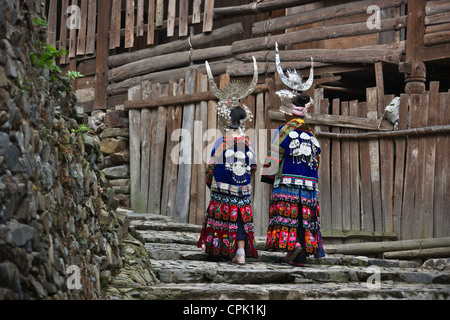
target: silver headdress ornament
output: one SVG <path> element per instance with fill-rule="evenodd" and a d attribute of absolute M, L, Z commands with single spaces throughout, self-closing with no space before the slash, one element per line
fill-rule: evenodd
<path fill-rule="evenodd" d="M 280 90 L 275 93 L 280 97 L 281 102 L 280 111 L 288 115 L 292 115 L 293 104 L 292 103 L 292 98 L 295 97 L 298 91 L 305 91 L 311 88 L 314 79 L 313 64 L 313 59 L 311 56 L 311 65 L 310 74 L 308 80 L 303 84 L 301 75 L 295 70 L 288 70 L 285 74 L 282 68 L 279 55 L 278 45 L 279 44 L 275 43 L 276 54 L 275 58 L 277 71 L 283 83 L 294 91 L 284 90 Z"/>
<path fill-rule="evenodd" d="M 253 56 L 254 71 L 253 78 L 249 86 L 240 81 L 231 81 L 225 85 L 224 89 L 219 89 L 216 84 L 209 65 L 207 61 L 205 61 L 206 69 L 211 89 L 214 94 L 219 100 L 219 101 L 216 107 L 217 111 L 219 124 L 226 129 L 230 128 L 231 122 L 230 114 L 231 110 L 238 106 L 242 107 L 245 111 L 247 116 L 242 122 L 242 125 L 246 120 L 252 121 L 253 116 L 249 108 L 245 104 L 241 104 L 239 100 L 244 98 L 251 94 L 256 87 L 258 79 L 258 72 L 256 60 Z"/>

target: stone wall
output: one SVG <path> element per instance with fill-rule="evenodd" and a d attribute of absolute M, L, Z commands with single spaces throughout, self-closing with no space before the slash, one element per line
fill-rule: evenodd
<path fill-rule="evenodd" d="M 70 81 L 51 71 L 49 64 L 43 67 L 31 62 L 30 55 L 43 49 L 41 44 L 46 38 L 46 30 L 36 24 L 36 18 L 42 16 L 41 0 L 0 0 L 0 115 L 0 299 L 94 299 L 102 297 L 102 285 L 110 279 L 111 272 L 118 271 L 123 264 L 122 240 L 127 234 L 129 222 L 125 215 L 117 213 L 118 201 L 113 190 L 120 191 L 121 175 L 110 174 L 103 162 L 116 163 L 118 157 L 127 157 L 123 140 L 126 136 L 126 125 L 114 130 L 107 127 L 100 133 L 109 142 L 100 144 L 100 138 L 87 130 L 87 116 L 77 112 L 74 94 L 70 91 Z M 108 187 L 107 177 L 115 181 L 114 189 Z"/>
<path fill-rule="evenodd" d="M 94 130 L 100 140 L 100 149 L 103 156 L 103 161 L 99 166 L 108 181 L 108 186 L 115 192 L 115 196 L 118 201 L 121 208 L 130 208 L 130 176 L 129 161 L 130 157 L 129 150 L 129 133 L 128 112 L 121 110 L 96 110 L 91 113 L 88 122 L 90 128 Z"/>

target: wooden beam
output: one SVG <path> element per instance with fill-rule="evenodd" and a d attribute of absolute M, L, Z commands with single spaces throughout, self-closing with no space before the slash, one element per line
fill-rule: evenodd
<path fill-rule="evenodd" d="M 438 247 L 440 248 L 419 249 L 411 250 L 397 251 L 385 252 L 383 255 L 383 259 L 413 259 L 446 258 L 450 256 L 450 247 Z"/>
<path fill-rule="evenodd" d="M 445 247 L 450 247 L 450 237 L 445 238 L 436 238 L 426 239 L 410 240 L 406 240 L 387 242 L 377 242 L 355 243 L 350 244 L 334 245 L 334 253 L 343 254 L 377 254 L 390 251 L 410 250 L 423 248 L 422 249 Z"/>
<path fill-rule="evenodd" d="M 193 103 L 210 100 L 219 100 L 212 92 L 208 91 L 206 92 L 199 92 L 191 94 L 187 94 L 175 96 L 171 96 L 158 99 L 154 99 L 134 100 L 125 101 L 125 109 L 135 109 L 150 108 L 154 107 L 184 104 Z M 251 94 L 257 94 L 268 90 L 267 84 L 259 84 Z"/>
<path fill-rule="evenodd" d="M 355 239 L 373 239 L 398 240 L 398 234 L 393 232 L 374 232 L 358 230 L 346 230 L 326 229 L 322 229 L 321 232 L 323 238 L 332 238 Z"/>
<path fill-rule="evenodd" d="M 332 63 L 373 63 L 379 61 L 396 64 L 400 63 L 405 47 L 405 41 L 398 42 L 400 43 L 378 45 L 348 49 L 313 49 L 291 50 L 283 50 L 279 53 L 281 61 L 284 63 L 290 61 L 298 61 L 303 60 L 309 62 L 312 56 L 315 62 Z M 253 55 L 257 61 L 271 62 L 275 62 L 275 50 L 270 50 L 268 51 L 258 51 L 236 54 L 234 59 L 246 62 L 251 62 Z"/>
<path fill-rule="evenodd" d="M 313 124 L 325 126 L 333 126 L 350 128 L 372 130 L 387 131 L 391 131 L 393 128 L 389 121 L 385 120 L 379 121 L 381 120 L 362 118 L 349 116 L 322 114 L 310 114 L 311 118 L 304 118 L 305 122 L 309 124 Z M 286 116 L 278 110 L 269 110 L 269 116 L 271 120 L 278 121 L 282 121 L 286 122 Z M 344 134 L 340 133 L 336 136 L 344 136 Z M 323 136 L 328 136 L 324 134 Z"/>
<path fill-rule="evenodd" d="M 182 68 L 160 71 L 148 74 L 127 79 L 121 82 L 111 84 L 107 88 L 108 95 L 115 95 L 125 93 L 129 88 L 134 86 L 138 84 L 144 80 L 149 80 L 155 83 L 167 83 L 171 80 L 179 78 L 179 75 L 186 71 L 186 67 L 182 67 Z M 227 65 L 232 62 L 232 59 L 226 59 L 216 62 L 211 62 L 210 65 L 213 75 L 217 75 L 225 73 Z M 199 69 L 198 71 L 202 73 L 206 73 L 206 67 L 203 65 L 197 65 Z"/>
<path fill-rule="evenodd" d="M 406 27 L 407 16 L 401 16 L 401 17 L 385 19 L 381 25 L 380 29 L 368 29 L 366 22 L 332 26 L 325 26 L 276 35 L 236 41 L 232 45 L 234 54 L 265 49 L 274 48 L 276 41 L 280 46 L 287 45 L 291 45 L 313 41 L 330 39 L 376 33 L 383 31 L 395 30 Z"/>
<path fill-rule="evenodd" d="M 317 136 L 327 137 L 330 138 L 343 140 L 347 139 L 351 140 L 372 139 L 389 139 L 401 137 L 412 136 L 440 135 L 448 135 L 450 132 L 450 125 L 443 125 L 439 126 L 433 126 L 400 130 L 380 132 L 356 133 L 350 134 L 352 133 L 333 133 L 325 132 L 317 133 Z"/>
<path fill-rule="evenodd" d="M 214 47 L 203 49 L 179 52 L 143 59 L 139 61 L 133 62 L 111 69 L 108 73 L 108 78 L 110 82 L 117 82 L 144 74 L 166 69 L 171 69 L 175 67 L 188 66 L 192 61 L 205 60 L 216 58 L 222 58 L 231 55 L 231 46 L 221 46 L 219 47 Z"/>
<path fill-rule="evenodd" d="M 255 14 L 265 12 L 299 6 L 315 2 L 314 0 L 275 0 L 271 1 L 266 1 L 260 2 L 258 1 L 254 1 L 248 4 L 238 6 L 222 7 L 214 9 L 214 16 L 225 16 L 229 15 L 238 16 L 251 14 Z"/>
<path fill-rule="evenodd" d="M 111 17 L 111 0 L 99 0 L 98 5 L 98 22 L 97 31 L 98 35 L 97 46 L 96 75 L 94 105 L 94 109 L 106 109 L 107 101 L 108 74 L 108 69 L 109 41 L 109 32 Z"/>
<path fill-rule="evenodd" d="M 407 0 L 366 0 L 362 1 L 352 2 L 350 6 L 348 3 L 331 6 L 310 11 L 297 13 L 275 18 L 271 18 L 267 20 L 257 22 L 253 24 L 252 31 L 253 34 L 271 33 L 277 31 L 323 21 L 359 14 L 366 13 L 367 9 L 370 5 L 376 5 L 381 9 L 397 7 L 407 3 Z"/>

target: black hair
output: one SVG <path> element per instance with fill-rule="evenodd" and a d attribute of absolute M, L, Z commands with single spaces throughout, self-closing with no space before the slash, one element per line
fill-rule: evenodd
<path fill-rule="evenodd" d="M 240 121 L 246 118 L 247 115 L 245 110 L 242 108 L 238 106 L 238 107 L 233 108 L 230 113 L 231 123 L 230 127 L 233 129 L 237 129 L 240 125 Z"/>
<path fill-rule="evenodd" d="M 311 98 L 308 95 L 301 93 L 297 95 L 292 99 L 292 103 L 297 106 L 304 107 L 309 101 L 310 103 Z"/>

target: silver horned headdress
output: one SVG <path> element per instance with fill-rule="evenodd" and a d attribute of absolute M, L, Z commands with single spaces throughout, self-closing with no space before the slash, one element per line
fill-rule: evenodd
<path fill-rule="evenodd" d="M 253 56 L 254 72 L 252 81 L 249 86 L 240 81 L 231 81 L 225 85 L 224 89 L 219 89 L 216 84 L 209 65 L 207 61 L 205 61 L 206 69 L 211 89 L 214 94 L 219 100 L 219 101 L 216 107 L 217 111 L 219 124 L 226 129 L 230 128 L 231 122 L 230 113 L 232 109 L 239 106 L 243 108 L 248 116 L 241 122 L 243 123 L 247 120 L 252 121 L 253 116 L 249 108 L 245 104 L 241 104 L 239 100 L 244 98 L 251 94 L 256 87 L 258 79 L 258 72 L 256 60 Z"/>
<path fill-rule="evenodd" d="M 301 75 L 295 70 L 288 70 L 285 74 L 282 68 L 279 55 L 278 45 L 279 44 L 275 43 L 276 54 L 275 58 L 276 62 L 276 67 L 279 75 L 283 83 L 294 91 L 284 90 L 280 90 L 275 93 L 280 97 L 281 102 L 280 111 L 288 115 L 292 115 L 293 104 L 292 103 L 292 98 L 296 96 L 297 92 L 301 91 L 305 91 L 311 88 L 314 79 L 313 64 L 313 59 L 311 56 L 311 63 L 310 74 L 308 80 L 303 84 Z"/>

